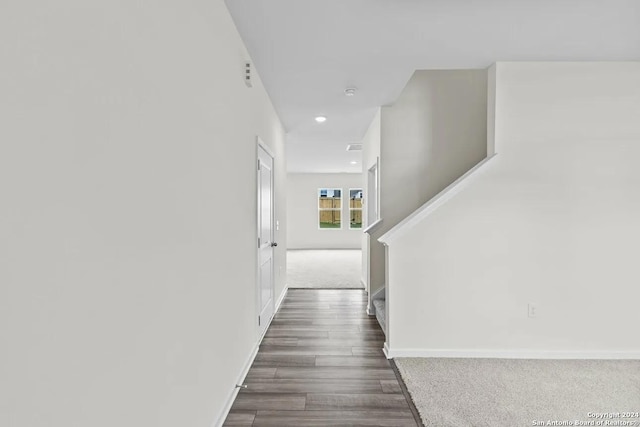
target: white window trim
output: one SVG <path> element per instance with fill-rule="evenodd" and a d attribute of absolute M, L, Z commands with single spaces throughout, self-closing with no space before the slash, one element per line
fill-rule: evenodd
<path fill-rule="evenodd" d="M 325 231 L 338 231 L 343 229 L 343 218 L 344 196 L 344 189 L 339 187 L 321 187 L 317 189 L 316 197 L 317 203 L 317 209 L 318 215 L 316 219 L 318 230 Z M 327 190 L 340 190 L 340 208 L 329 208 L 331 209 L 324 208 L 320 208 L 320 191 L 324 189 Z M 324 228 L 320 227 L 320 211 L 340 211 L 340 227 L 336 228 Z"/>
<path fill-rule="evenodd" d="M 351 202 L 350 204 L 351 196 L 351 191 L 353 190 L 357 190 L 364 194 L 364 189 L 362 188 L 349 188 L 348 193 L 348 198 L 349 202 L 348 209 L 349 219 L 348 224 L 349 222 L 348 229 L 351 230 L 355 230 L 362 231 L 364 227 L 364 216 L 363 216 L 365 212 L 363 204 L 362 203 L 360 208 L 351 208 Z M 351 225 L 351 211 L 353 210 L 359 210 L 361 213 L 361 226 L 358 228 L 353 228 Z"/>

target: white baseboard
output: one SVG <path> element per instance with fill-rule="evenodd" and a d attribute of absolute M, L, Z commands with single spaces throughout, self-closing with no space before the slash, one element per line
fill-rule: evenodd
<path fill-rule="evenodd" d="M 213 424 L 213 427 L 222 427 L 226 419 L 238 393 L 239 393 L 239 388 L 235 387 L 227 399 L 227 401 L 221 413 Z M 245 364 L 239 377 L 239 379 L 236 384 L 243 384 L 245 378 L 258 352 L 260 343 L 262 339 L 262 336 L 256 344 Z"/>
<path fill-rule="evenodd" d="M 285 283 L 285 285 L 281 294 L 276 302 L 275 308 L 274 309 L 274 313 L 276 313 L 280 307 L 287 293 L 288 289 L 288 284 Z M 268 327 L 264 330 L 268 329 Z M 269 324 L 271 321 L 270 319 Z"/>
<path fill-rule="evenodd" d="M 372 305 L 371 304 L 371 300 L 369 297 L 368 300 L 366 311 L 367 315 L 371 316 L 375 315 L 375 312 Z M 366 293 L 369 294 L 369 292 L 366 285 L 364 280 L 361 277 L 360 281 L 365 290 Z"/>
<path fill-rule="evenodd" d="M 273 318 L 273 316 L 270 320 L 262 335 L 258 339 L 242 370 L 237 383 L 235 384 L 243 384 L 247 374 L 255 359 L 259 350 L 259 347 L 264 337 L 264 334 L 268 329 Z M 235 388 L 229 396 L 220 416 L 213 422 L 213 427 L 222 427 L 235 400 L 239 392 L 239 388 Z M 274 312 L 275 314 L 277 312 L 285 297 L 289 287 L 285 284 L 285 286 L 275 305 Z"/>
<path fill-rule="evenodd" d="M 383 352 L 385 355 L 387 359 L 392 359 L 393 357 L 391 354 L 391 352 L 388 346 L 388 344 L 385 340 L 383 347 Z"/>
<path fill-rule="evenodd" d="M 287 247 L 287 251 L 300 251 L 321 250 L 350 250 L 348 251 L 357 250 L 362 250 L 362 248 L 360 247 L 336 247 L 338 248 L 330 247 L 315 247 L 295 248 Z"/>
<path fill-rule="evenodd" d="M 578 351 L 572 350 L 568 351 L 558 350 L 491 350 L 461 349 L 457 350 L 445 349 L 389 349 L 385 341 L 385 354 L 388 358 L 405 357 L 440 358 L 492 358 L 515 359 L 632 359 L 630 360 L 640 359 L 640 351 Z"/>

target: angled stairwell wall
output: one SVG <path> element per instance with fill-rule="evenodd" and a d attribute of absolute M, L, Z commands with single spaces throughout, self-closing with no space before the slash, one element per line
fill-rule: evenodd
<path fill-rule="evenodd" d="M 404 218 L 486 157 L 487 137 L 487 69 L 473 70 L 431 70 L 415 72 L 398 98 L 392 105 L 382 107 L 380 117 L 379 177 L 380 181 L 380 215 L 383 222 L 370 233 L 368 253 L 370 297 L 385 285 L 385 249 L 377 239 Z M 374 163 L 376 155 L 372 155 L 365 144 L 365 157 Z"/>
<path fill-rule="evenodd" d="M 498 63 L 495 70 L 495 107 L 495 122 L 488 127 L 495 133 L 495 159 L 460 192 L 408 228 L 393 230 L 382 238 L 388 243 L 388 352 L 391 357 L 398 356 L 640 358 L 640 338 L 632 332 L 639 323 L 640 275 L 637 258 L 640 246 L 640 62 L 623 63 Z M 528 317 L 528 304 L 536 305 L 536 317 Z"/>

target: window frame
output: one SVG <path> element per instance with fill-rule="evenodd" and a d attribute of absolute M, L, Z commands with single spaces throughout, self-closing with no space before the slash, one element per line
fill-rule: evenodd
<path fill-rule="evenodd" d="M 320 187 L 317 189 L 316 196 L 317 204 L 316 208 L 318 212 L 316 219 L 316 222 L 318 229 L 323 231 L 330 230 L 343 230 L 343 213 L 342 215 L 344 200 L 344 189 L 340 187 Z M 329 190 L 333 191 L 338 190 L 340 191 L 340 208 L 320 208 L 321 190 Z M 335 211 L 339 212 L 340 223 L 340 227 L 332 227 L 324 228 L 320 226 L 321 222 L 320 217 L 322 211 Z"/>
<path fill-rule="evenodd" d="M 364 189 L 360 187 L 358 188 L 349 188 L 348 192 L 349 196 L 348 195 L 349 204 L 348 208 L 349 212 L 349 223 L 348 230 L 364 230 Z M 361 206 L 358 208 L 351 208 L 351 192 L 355 190 L 361 193 L 360 201 L 361 199 Z M 351 217 L 352 211 L 360 211 L 360 227 L 352 227 L 351 222 Z"/>

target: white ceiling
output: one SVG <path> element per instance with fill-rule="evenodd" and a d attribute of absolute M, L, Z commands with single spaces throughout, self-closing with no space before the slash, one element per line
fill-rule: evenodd
<path fill-rule="evenodd" d="M 359 154 L 346 151 L 346 145 L 362 138 L 377 108 L 395 101 L 414 69 L 484 68 L 497 61 L 539 61 L 640 60 L 640 0 L 280 0 L 225 0 L 287 132 L 287 158 L 289 172 L 361 172 L 361 164 L 351 165 L 352 160 L 360 161 Z M 351 85 L 359 89 L 354 97 L 345 97 L 342 91 Z M 327 115 L 326 123 L 318 124 L 313 120 L 316 115 Z"/>

